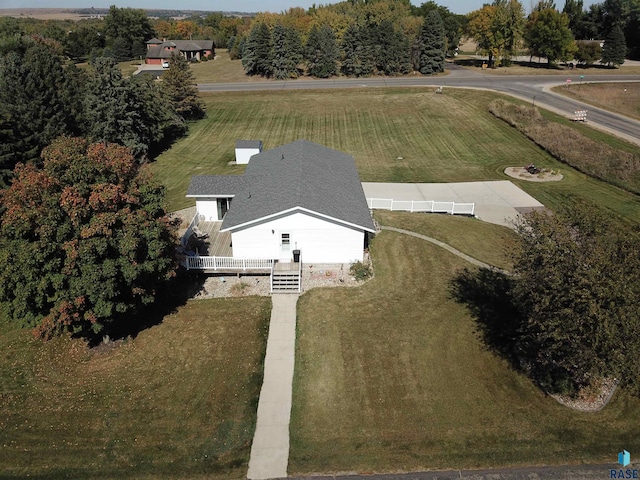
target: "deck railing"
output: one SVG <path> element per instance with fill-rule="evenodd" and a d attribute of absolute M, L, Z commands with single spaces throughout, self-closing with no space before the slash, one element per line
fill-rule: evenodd
<path fill-rule="evenodd" d="M 440 202 L 432 201 L 415 201 L 411 200 L 407 201 L 399 200 L 375 198 L 367 198 L 367 202 L 370 209 L 382 209 L 394 211 L 426 212 L 435 213 L 444 213 L 464 215 L 474 215 L 475 203 Z"/>
<path fill-rule="evenodd" d="M 274 260 L 272 259 L 248 259 L 228 257 L 204 256 L 185 256 L 182 257 L 182 265 L 188 270 L 194 269 L 205 270 L 232 270 L 236 271 L 255 270 L 271 270 Z"/>

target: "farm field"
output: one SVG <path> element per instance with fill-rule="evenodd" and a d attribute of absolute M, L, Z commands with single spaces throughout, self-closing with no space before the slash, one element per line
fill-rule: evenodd
<path fill-rule="evenodd" d="M 360 287 L 346 290 L 316 289 L 302 296 L 299 301 L 289 471 L 292 476 L 310 473 L 408 471 L 489 467 L 494 466 L 568 464 L 587 462 L 611 462 L 623 444 L 630 452 L 640 448 L 637 426 L 640 421 L 640 401 L 619 391 L 606 408 L 599 413 L 581 413 L 563 406 L 541 392 L 528 378 L 514 371 L 509 364 L 486 349 L 476 335 L 474 322 L 464 306 L 451 299 L 449 281 L 468 264 L 435 245 L 406 235 L 383 231 L 370 243 L 376 277 Z M 478 241 L 475 248 L 488 248 L 487 242 Z"/>
<path fill-rule="evenodd" d="M 618 113 L 635 119 L 640 120 L 640 82 L 621 82 L 619 83 L 593 84 L 574 85 L 569 88 L 563 87 L 555 87 L 551 90 L 555 92 L 600 108 Z"/>
<path fill-rule="evenodd" d="M 481 70 L 483 60 L 474 56 L 473 53 L 456 57 L 455 63 L 471 70 L 491 75 L 507 76 L 512 75 L 554 75 L 570 77 L 575 79 L 581 75 L 587 77 L 602 75 L 635 75 L 640 74 L 640 63 L 636 62 L 624 64 L 619 68 L 610 68 L 605 66 L 597 65 L 589 67 L 577 66 L 574 70 L 562 65 L 548 66 L 546 59 L 540 59 L 540 62 L 535 56 L 533 62 L 528 61 L 529 56 L 519 57 L 519 60 L 514 60 L 511 66 L 507 67 L 500 66 L 492 69 L 487 69 Z"/>
<path fill-rule="evenodd" d="M 167 186 L 169 209 L 174 210 L 193 205 L 193 200 L 185 198 L 190 176 L 198 174 L 242 174 L 244 166 L 228 165 L 234 158 L 235 141 L 239 139 L 262 139 L 266 150 L 302 138 L 351 154 L 354 158 L 362 181 L 417 182 L 454 182 L 511 179 L 502 172 L 509 166 L 523 166 L 530 163 L 560 171 L 566 177 L 563 181 L 550 184 L 512 180 L 521 188 L 549 207 L 576 201 L 588 201 L 634 221 L 640 221 L 640 200 L 637 196 L 588 177 L 555 160 L 519 133 L 489 113 L 486 106 L 498 95 L 490 92 L 450 90 L 444 95 L 436 95 L 432 88 L 397 88 L 393 89 L 353 89 L 321 91 L 231 92 L 204 95 L 209 117 L 190 125 L 190 134 L 160 156 L 150 167 L 158 179 Z M 592 137 L 628 149 L 634 147 L 583 125 L 572 125 Z M 556 121 L 571 123 L 550 114 Z"/>
<path fill-rule="evenodd" d="M 191 301 L 164 317 L 160 323 L 143 331 L 134 338 L 89 349 L 83 341 L 62 337 L 45 343 L 33 339 L 29 331 L 15 328 L 0 314 L 0 475 L 3 479 L 28 477 L 41 479 L 78 478 L 245 478 L 255 420 L 270 308 L 270 299 L 263 297 Z"/>
<path fill-rule="evenodd" d="M 226 83 L 271 81 L 262 77 L 248 76 L 243 69 L 241 60 L 231 60 L 226 49 L 220 49 L 216 48 L 216 59 L 203 62 L 191 64 L 191 68 L 197 83 Z"/>

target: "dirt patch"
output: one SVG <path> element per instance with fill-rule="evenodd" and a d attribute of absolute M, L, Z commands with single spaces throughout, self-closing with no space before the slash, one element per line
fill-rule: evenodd
<path fill-rule="evenodd" d="M 550 171 L 543 169 L 540 173 L 534 174 L 529 173 L 524 167 L 507 167 L 504 171 L 505 174 L 513 178 L 523 180 L 534 182 L 548 182 L 559 181 L 563 179 L 563 175 L 554 171 Z"/>

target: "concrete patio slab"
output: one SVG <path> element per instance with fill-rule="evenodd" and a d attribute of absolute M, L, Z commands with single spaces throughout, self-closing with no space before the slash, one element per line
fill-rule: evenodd
<path fill-rule="evenodd" d="M 502 181 L 469 182 L 453 183 L 398 183 L 364 182 L 362 184 L 366 197 L 398 200 L 402 200 L 475 203 L 475 214 L 479 219 L 488 222 L 513 228 L 513 222 L 519 214 L 534 209 L 542 209 L 544 205 L 509 181 Z"/>

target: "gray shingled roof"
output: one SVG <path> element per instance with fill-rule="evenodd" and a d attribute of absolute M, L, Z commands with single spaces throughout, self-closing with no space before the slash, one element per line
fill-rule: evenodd
<path fill-rule="evenodd" d="M 303 208 L 371 231 L 375 229 L 355 165 L 355 161 L 350 155 L 304 140 L 299 140 L 292 143 L 254 155 L 251 159 L 244 175 L 246 182 L 237 192 L 222 224 L 222 230 L 232 230 L 238 226 L 258 221 L 263 218 L 296 208 Z"/>
<path fill-rule="evenodd" d="M 236 148 L 242 148 L 261 149 L 262 147 L 263 142 L 260 140 L 237 140 L 236 143 Z"/>
<path fill-rule="evenodd" d="M 164 49 L 167 46 L 174 46 L 181 51 L 190 51 L 213 50 L 214 46 L 213 40 L 172 40 L 170 41 L 161 42 L 161 44 L 154 44 L 147 42 L 150 45 L 147 50 L 146 57 L 149 58 L 169 58 L 172 52 Z"/>
<path fill-rule="evenodd" d="M 203 197 L 215 195 L 220 196 L 231 196 L 235 195 L 239 192 L 243 191 L 246 186 L 247 178 L 243 175 L 217 175 L 213 176 L 192 176 L 187 193 L 187 197 Z"/>

